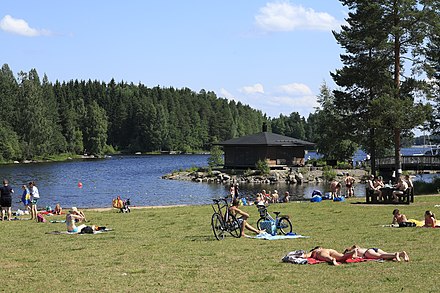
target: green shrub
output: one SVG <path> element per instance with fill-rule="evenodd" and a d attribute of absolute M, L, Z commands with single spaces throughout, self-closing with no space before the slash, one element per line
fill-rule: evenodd
<path fill-rule="evenodd" d="M 352 167 L 353 166 L 349 163 L 345 162 L 337 162 L 337 169 L 351 169 Z"/>
<path fill-rule="evenodd" d="M 213 146 L 210 151 L 210 156 L 208 159 L 208 165 L 212 168 L 217 166 L 221 166 L 224 164 L 223 153 L 223 152 L 219 146 Z"/>
<path fill-rule="evenodd" d="M 326 181 L 330 181 L 334 180 L 337 176 L 337 175 L 336 171 L 329 166 L 325 166 L 324 168 L 323 166 L 323 177 Z"/>
<path fill-rule="evenodd" d="M 413 182 L 415 194 L 417 195 L 422 194 L 436 194 L 440 193 L 440 177 L 435 177 L 431 183 L 421 181 L 417 181 Z"/>
<path fill-rule="evenodd" d="M 257 170 L 263 175 L 268 175 L 270 172 L 270 168 L 266 160 L 258 160 L 256 164 L 255 163 L 256 170 Z"/>

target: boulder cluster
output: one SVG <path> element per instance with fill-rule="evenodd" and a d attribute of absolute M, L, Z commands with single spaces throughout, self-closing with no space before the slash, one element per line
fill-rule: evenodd
<path fill-rule="evenodd" d="M 248 183 L 261 183 L 268 184 L 281 182 L 289 184 L 318 183 L 323 181 L 322 176 L 322 171 L 314 170 L 314 172 L 310 172 L 310 170 L 305 171 L 281 170 L 271 170 L 268 175 L 262 175 L 255 171 L 251 171 L 241 172 L 239 175 L 236 171 L 228 170 L 218 171 L 220 170 L 204 171 L 197 170 L 199 171 L 183 171 L 175 172 L 162 176 L 162 179 L 196 181 L 194 182 L 217 183 L 226 184 L 235 182 Z"/>

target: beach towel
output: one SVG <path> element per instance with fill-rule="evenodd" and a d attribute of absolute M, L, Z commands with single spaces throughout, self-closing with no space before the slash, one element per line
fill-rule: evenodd
<path fill-rule="evenodd" d="M 304 257 L 304 254 L 307 253 L 305 250 L 296 250 L 291 252 L 290 252 L 282 258 L 282 262 L 290 263 L 295 264 L 313 264 L 326 263 L 326 261 L 322 261 L 314 258 L 308 257 L 309 258 Z M 359 262 L 370 261 L 374 259 L 359 258 L 355 258 L 353 259 L 349 259 L 345 262 L 343 263 L 355 263 Z"/>
<path fill-rule="evenodd" d="M 423 227 L 424 225 L 424 221 L 421 221 L 413 219 L 410 219 L 406 222 L 410 223 L 414 223 L 416 227 Z M 393 224 L 390 224 L 386 225 L 382 225 L 382 227 L 391 227 L 395 228 L 404 227 L 413 227 L 415 226 L 405 225 Z"/>
<path fill-rule="evenodd" d="M 272 235 L 266 232 L 264 232 L 254 236 L 245 236 L 248 238 L 258 239 L 269 240 L 291 239 L 304 238 L 308 238 L 308 236 L 305 236 L 293 233 L 289 233 L 286 235 Z"/>
<path fill-rule="evenodd" d="M 52 231 L 50 232 L 46 232 L 46 234 L 59 235 L 63 234 L 66 235 L 92 235 L 90 234 L 81 234 L 80 232 L 76 232 L 60 231 Z M 93 234 L 99 234 L 111 231 L 113 230 L 109 228 L 107 228 L 102 230 L 93 231 Z"/>

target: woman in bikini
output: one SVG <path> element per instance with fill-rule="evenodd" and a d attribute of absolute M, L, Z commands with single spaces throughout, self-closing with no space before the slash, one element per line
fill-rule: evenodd
<path fill-rule="evenodd" d="M 424 218 L 425 216 L 425 222 L 423 227 L 432 227 L 432 228 L 436 227 L 436 221 L 435 214 L 432 212 L 428 210 L 425 213 Z"/>
<path fill-rule="evenodd" d="M 362 248 L 357 245 L 353 245 L 352 247 L 347 248 L 343 253 L 347 253 L 351 251 L 356 251 L 358 257 L 362 257 L 366 259 L 379 259 L 392 260 L 401 261 L 402 257 L 407 263 L 409 261 L 409 257 L 408 254 L 404 251 L 400 252 L 390 253 L 384 251 L 378 248 Z"/>
<path fill-rule="evenodd" d="M 343 254 L 342 254 L 337 251 L 333 249 L 327 249 L 320 246 L 316 246 L 318 247 L 313 248 L 309 253 L 305 254 L 305 257 L 310 257 L 318 260 L 325 261 L 331 264 L 335 265 L 339 265 L 339 262 L 345 262 L 349 259 L 357 257 L 357 251 L 355 250 L 348 251 Z"/>
<path fill-rule="evenodd" d="M 76 220 L 80 221 L 84 221 L 85 219 L 85 217 L 78 212 L 76 208 L 72 208 L 66 216 L 66 219 L 67 231 L 72 233 L 76 233 L 80 232 L 82 228 L 86 227 L 85 223 L 79 226 L 76 226 Z"/>

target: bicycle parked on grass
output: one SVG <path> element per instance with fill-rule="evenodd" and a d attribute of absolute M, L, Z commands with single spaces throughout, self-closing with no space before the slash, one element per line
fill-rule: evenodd
<path fill-rule="evenodd" d="M 257 227 L 260 231 L 265 229 L 262 229 L 267 227 L 261 227 L 262 222 L 265 221 L 269 221 L 275 224 L 275 225 L 276 230 L 274 232 L 276 235 L 279 229 L 283 235 L 289 234 L 287 233 L 292 233 L 292 224 L 289 218 L 289 216 L 285 215 L 283 215 L 279 216 L 280 212 L 273 212 L 276 216 L 275 220 L 269 213 L 266 206 L 262 204 L 258 204 L 257 207 L 260 214 L 260 218 L 257 222 Z"/>
<path fill-rule="evenodd" d="M 221 240 L 225 237 L 225 233 L 229 233 L 231 235 L 236 238 L 241 238 L 241 227 L 240 223 L 233 214 L 229 213 L 229 205 L 226 196 L 226 198 L 217 199 L 213 199 L 214 203 L 212 206 L 214 212 L 211 219 L 211 224 L 214 235 L 217 240 Z"/>

